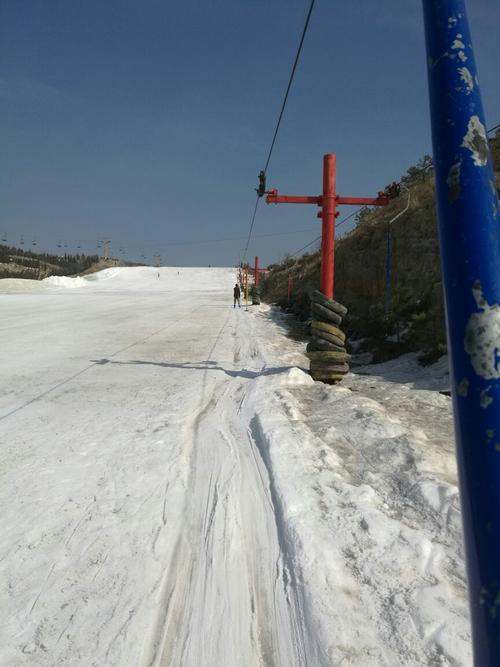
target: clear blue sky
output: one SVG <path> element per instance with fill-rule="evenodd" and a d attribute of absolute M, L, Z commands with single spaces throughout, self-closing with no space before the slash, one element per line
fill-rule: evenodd
<path fill-rule="evenodd" d="M 237 261 L 248 231 L 258 173 L 263 166 L 310 0 L 0 0 L 0 119 L 2 130 L 0 197 L 0 233 L 17 245 L 22 233 L 28 246 L 35 237 L 39 249 L 56 250 L 59 239 L 74 250 L 79 241 L 86 252 L 95 251 L 98 238 L 109 237 L 114 256 L 123 246 L 126 258 L 139 260 L 161 252 L 164 264 L 197 265 L 231 265 Z M 321 188 L 321 163 L 324 152 L 337 152 L 339 193 L 367 197 L 394 180 L 431 148 L 421 7 L 419 0 L 336 0 L 317 0 L 296 77 L 268 173 L 268 184 L 290 194 L 318 194 Z M 259 254 L 264 264 L 277 260 L 312 240 L 320 230 L 314 207 L 261 205 L 248 255 Z M 500 5 L 498 0 L 469 0 L 469 13 L 488 125 L 500 124 Z"/>

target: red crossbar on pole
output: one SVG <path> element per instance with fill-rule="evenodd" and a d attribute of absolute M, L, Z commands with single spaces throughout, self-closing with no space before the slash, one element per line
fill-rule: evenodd
<path fill-rule="evenodd" d="M 276 204 L 281 203 L 306 204 L 314 204 L 321 205 L 322 196 L 298 196 L 278 195 L 277 189 L 268 193 L 266 197 L 266 203 L 272 203 Z"/>
<path fill-rule="evenodd" d="M 334 254 L 335 232 L 335 219 L 338 214 L 335 208 L 339 205 L 375 206 L 387 206 L 391 197 L 385 192 L 379 192 L 377 197 L 373 198 L 340 197 L 336 192 L 336 156 L 332 154 L 325 154 L 323 160 L 323 194 L 318 196 L 299 196 L 279 195 L 277 189 L 266 192 L 266 203 L 314 204 L 323 208 L 318 214 L 322 221 L 321 262 L 320 289 L 322 293 L 329 298 L 333 298 L 334 292 Z"/>
<path fill-rule="evenodd" d="M 389 197 L 381 193 L 377 198 L 364 198 L 346 197 L 342 197 L 338 196 L 336 200 L 338 205 L 345 205 L 368 206 L 386 206 L 389 202 Z"/>

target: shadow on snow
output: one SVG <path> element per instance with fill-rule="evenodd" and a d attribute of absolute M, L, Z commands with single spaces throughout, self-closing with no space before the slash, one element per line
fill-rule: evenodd
<path fill-rule="evenodd" d="M 165 368 L 193 370 L 200 370 L 204 371 L 208 370 L 221 371 L 231 377 L 239 377 L 247 379 L 254 379 L 258 377 L 279 374 L 297 367 L 297 365 L 268 368 L 254 371 L 248 370 L 230 370 L 221 366 L 215 361 L 189 362 L 182 363 L 170 362 L 156 362 L 140 360 L 120 361 L 114 361 L 110 359 L 104 358 L 102 359 L 92 360 L 94 364 L 99 365 L 113 364 L 122 365 L 150 365 Z M 304 372 L 308 372 L 307 369 L 301 368 Z"/>

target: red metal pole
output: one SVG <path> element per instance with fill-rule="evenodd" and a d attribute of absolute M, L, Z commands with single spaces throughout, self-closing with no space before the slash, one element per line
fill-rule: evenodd
<path fill-rule="evenodd" d="M 255 271 L 254 276 L 255 276 L 254 280 L 254 284 L 256 288 L 258 287 L 259 279 L 259 260 L 258 256 L 255 256 Z"/>
<path fill-rule="evenodd" d="M 336 156 L 333 154 L 325 154 L 323 164 L 323 175 L 322 220 L 321 264 L 320 291 L 328 298 L 332 299 L 334 294 L 334 248 L 336 205 Z"/>
<path fill-rule="evenodd" d="M 288 301 L 288 305 L 290 305 L 291 299 L 291 290 L 292 284 L 291 273 L 289 273 L 288 276 L 288 284 L 287 289 Z"/>
<path fill-rule="evenodd" d="M 379 192 L 377 198 L 339 197 L 336 192 L 336 156 L 332 154 L 325 154 L 323 161 L 323 194 L 319 196 L 299 196 L 279 195 L 276 189 L 266 192 L 266 203 L 315 204 L 322 207 L 318 215 L 322 220 L 321 262 L 320 291 L 328 298 L 332 299 L 334 295 L 334 258 L 335 220 L 338 214 L 336 210 L 338 205 L 353 205 L 384 206 L 388 205 L 393 195 L 391 186 L 383 192 Z"/>

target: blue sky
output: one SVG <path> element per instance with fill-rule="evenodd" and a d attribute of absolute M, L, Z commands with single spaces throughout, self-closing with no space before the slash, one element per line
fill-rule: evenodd
<path fill-rule="evenodd" d="M 112 254 L 150 262 L 160 252 L 164 264 L 195 265 L 230 265 L 237 262 L 247 236 L 259 170 L 263 167 L 310 0 L 92 0 L 0 0 L 0 119 L 3 132 L 0 160 L 0 231 L 12 243 L 37 241 L 37 249 L 57 250 L 58 241 L 95 253 L 98 239 L 110 237 Z M 368 197 L 394 180 L 431 148 L 421 6 L 418 0 L 317 0 L 285 115 L 268 171 L 268 184 L 287 194 L 319 194 L 323 153 L 337 153 L 339 194 Z M 321 232 L 314 207 L 260 205 L 248 257 L 258 254 L 265 265 L 306 244 Z M 500 123 L 499 42 L 500 6 L 497 0 L 474 0 L 467 3 L 488 126 Z"/>

